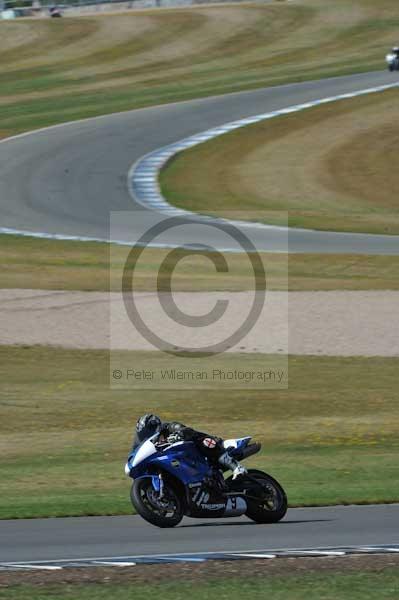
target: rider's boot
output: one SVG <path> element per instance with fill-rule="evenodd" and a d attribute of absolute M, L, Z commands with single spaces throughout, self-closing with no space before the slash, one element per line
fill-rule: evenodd
<path fill-rule="evenodd" d="M 224 467 L 229 469 L 233 471 L 233 480 L 235 480 L 238 476 L 243 475 L 247 473 L 247 469 L 232 457 L 231 457 L 227 451 L 218 458 L 218 462 Z"/>

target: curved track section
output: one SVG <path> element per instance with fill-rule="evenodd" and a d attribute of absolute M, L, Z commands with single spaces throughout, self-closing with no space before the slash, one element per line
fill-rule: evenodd
<path fill-rule="evenodd" d="M 162 194 L 159 185 L 159 176 L 162 169 L 168 162 L 178 154 L 188 149 L 240 128 L 274 118 L 298 112 L 321 105 L 338 101 L 381 92 L 399 87 L 399 81 L 395 83 L 324 98 L 257 115 L 222 125 L 195 135 L 157 150 L 143 157 L 136 163 L 132 167 L 129 174 L 129 185 L 134 200 L 145 207 L 157 211 L 167 211 L 168 215 L 199 217 L 205 218 L 205 216 L 172 206 Z M 274 227 L 258 223 L 259 227 L 269 230 Z"/>
<path fill-rule="evenodd" d="M 151 526 L 137 516 L 73 518 L 0 521 L 0 564 L 22 561 L 50 561 L 65 560 L 70 563 L 82 559 L 92 561 L 102 557 L 115 562 L 137 558 L 171 555 L 190 555 L 204 553 L 252 554 L 277 552 L 283 550 L 321 548 L 340 548 L 382 546 L 393 549 L 399 542 L 396 525 L 399 518 L 399 505 L 390 505 L 333 507 L 290 509 L 285 519 L 276 525 L 257 525 L 245 518 L 200 521 L 186 518 L 179 527 L 167 531 Z"/>
<path fill-rule="evenodd" d="M 109 240 L 109 225 L 110 211 L 137 211 L 137 221 L 143 218 L 143 208 L 134 203 L 128 193 L 127 174 L 132 163 L 161 147 L 224 123 L 286 108 L 296 104 L 302 104 L 337 95 L 394 83 L 394 74 L 376 72 L 352 76 L 276 87 L 144 109 L 66 124 L 3 141 L 0 145 L 0 203 L 1 225 L 3 232 L 33 232 L 40 235 L 76 239 Z M 290 252 L 332 252 L 383 254 L 399 254 L 398 237 L 386 236 L 293 230 L 289 232 L 288 244 Z M 286 234 L 277 228 L 261 229 L 256 226 L 247 226 L 258 250 L 281 251 L 286 249 Z M 129 243 L 135 240 L 135 216 L 126 223 L 121 222 L 113 233 L 113 241 Z M 180 245 L 188 242 L 183 227 L 173 239 L 160 239 L 159 243 L 167 245 Z M 209 233 L 209 239 L 200 241 L 218 249 L 220 240 L 216 231 Z M 159 216 L 154 210 L 145 215 L 145 227 L 159 222 Z"/>

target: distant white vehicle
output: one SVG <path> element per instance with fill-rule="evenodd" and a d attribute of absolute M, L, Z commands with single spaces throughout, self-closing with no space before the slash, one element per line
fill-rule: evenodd
<path fill-rule="evenodd" d="M 14 10 L 10 9 L 7 9 L 2 11 L 1 10 L 0 17 L 5 20 L 15 19 L 17 15 L 16 14 Z"/>
<path fill-rule="evenodd" d="M 392 71 L 399 70 L 399 47 L 393 47 L 391 51 L 387 54 L 385 58 L 388 66 L 389 71 Z"/>
<path fill-rule="evenodd" d="M 33 12 L 31 7 L 15 7 L 13 8 L 8 8 L 0 12 L 0 18 L 7 20 L 14 19 L 20 17 L 27 17 L 32 16 Z"/>

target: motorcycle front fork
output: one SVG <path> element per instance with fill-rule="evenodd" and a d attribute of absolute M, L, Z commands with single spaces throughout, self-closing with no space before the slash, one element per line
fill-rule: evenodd
<path fill-rule="evenodd" d="M 159 473 L 158 478 L 159 476 L 159 499 L 162 499 L 164 496 L 164 483 L 162 473 Z"/>

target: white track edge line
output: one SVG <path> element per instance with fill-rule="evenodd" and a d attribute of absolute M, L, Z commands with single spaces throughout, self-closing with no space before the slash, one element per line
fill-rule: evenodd
<path fill-rule="evenodd" d="M 151 558 L 193 556 L 228 554 L 267 553 L 283 552 L 286 553 L 296 553 L 310 551 L 340 551 L 340 546 L 324 546 L 311 548 L 307 547 L 276 548 L 270 549 L 231 550 L 185 552 L 180 553 L 137 554 L 94 557 L 89 557 L 36 560 L 30 561 L 7 561 L 0 564 L 12 564 L 16 566 L 26 564 L 31 564 L 62 563 L 94 561 L 100 561 L 109 560 L 118 561 L 126 559 L 132 559 Z M 364 544 L 341 546 L 347 551 L 357 551 L 364 549 L 375 551 L 388 549 L 396 545 L 391 543 L 389 544 L 384 544 L 368 545 Z"/>

